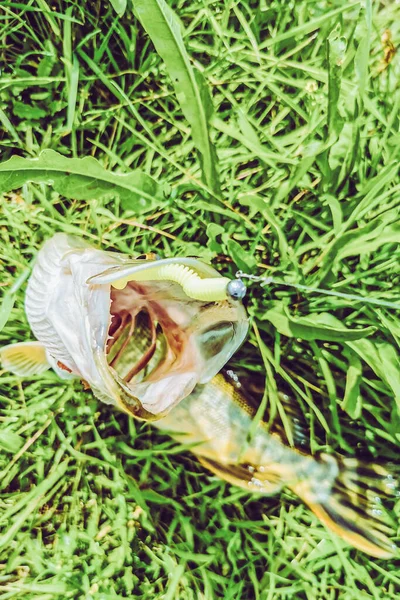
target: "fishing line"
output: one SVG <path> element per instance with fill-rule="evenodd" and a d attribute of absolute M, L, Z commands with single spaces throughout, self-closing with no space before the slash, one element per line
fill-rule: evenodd
<path fill-rule="evenodd" d="M 266 277 L 245 273 L 239 270 L 236 274 L 238 280 L 246 279 L 254 283 L 259 283 L 261 288 L 271 284 L 281 286 L 290 287 L 302 291 L 341 298 L 347 300 L 373 305 L 390 308 L 396 310 L 400 310 L 400 304 L 398 303 L 382 300 L 378 298 L 367 297 L 330 290 L 294 283 L 290 283 L 276 279 L 273 277 Z"/>

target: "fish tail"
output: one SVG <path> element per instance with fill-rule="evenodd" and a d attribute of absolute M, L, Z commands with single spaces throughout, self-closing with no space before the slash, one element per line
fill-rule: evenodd
<path fill-rule="evenodd" d="M 378 464 L 368 464 L 352 458 L 346 458 L 321 454 L 315 463 L 319 469 L 319 478 L 316 472 L 309 477 L 291 485 L 290 488 L 297 494 L 322 522 L 329 529 L 353 546 L 377 558 L 389 558 L 398 554 L 397 546 L 389 539 L 394 535 L 394 526 L 381 501 L 390 496 L 399 496 L 399 482 L 386 468 Z M 325 476 L 321 475 L 325 470 Z"/>

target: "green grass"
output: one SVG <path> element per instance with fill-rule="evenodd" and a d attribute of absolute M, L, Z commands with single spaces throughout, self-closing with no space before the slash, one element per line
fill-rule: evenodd
<path fill-rule="evenodd" d="M 399 281 L 400 55 L 385 65 L 381 35 L 389 29 L 395 45 L 400 38 L 400 5 L 391 0 L 375 3 L 352 2 L 195 0 L 170 2 L 184 26 L 183 41 L 192 66 L 203 73 L 215 109 L 209 129 L 218 158 L 219 183 L 210 167 L 204 176 L 191 132 L 164 64 L 130 7 L 121 18 L 107 2 L 29 1 L 23 4 L 3 0 L 0 9 L 0 145 L 2 161 L 14 155 L 33 157 L 48 148 L 70 157 L 94 156 L 109 170 L 124 172 L 139 168 L 163 184 L 164 196 L 150 212 L 138 212 L 111 196 L 91 201 L 67 199 L 47 185 L 27 183 L 0 199 L 0 289 L 3 293 L 0 344 L 32 338 L 23 311 L 24 279 L 39 247 L 56 231 L 75 233 L 103 247 L 133 254 L 154 251 L 164 256 L 195 255 L 212 262 L 225 274 L 234 275 L 236 268 L 290 282 L 398 303 Z M 0 372 L 0 600 L 14 598 L 107 600 L 126 597 L 176 599 L 398 599 L 400 591 L 399 561 L 379 561 L 355 551 L 326 531 L 306 508 L 287 494 L 272 498 L 253 497 L 209 475 L 186 451 L 159 433 L 99 403 L 77 383 L 60 382 L 52 372 L 28 381 Z M 399 312 L 395 309 L 271 285 L 263 289 L 253 284 L 246 303 L 257 327 L 233 362 L 267 374 L 270 408 L 277 409 L 274 387 L 287 387 L 307 417 L 313 451 L 330 449 L 386 461 L 397 461 L 400 436 Z M 370 327 L 376 328 L 362 340 L 353 332 Z"/>

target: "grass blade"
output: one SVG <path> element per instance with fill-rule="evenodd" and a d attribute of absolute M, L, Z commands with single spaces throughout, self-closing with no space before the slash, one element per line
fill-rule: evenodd
<path fill-rule="evenodd" d="M 328 47 L 328 60 L 329 64 L 328 85 L 328 129 L 330 138 L 337 139 L 343 127 L 343 120 L 340 114 L 338 106 L 340 95 L 343 64 L 345 58 L 346 48 L 346 41 L 344 37 L 340 35 L 340 26 L 337 26 L 330 34 L 327 41 Z"/>
<path fill-rule="evenodd" d="M 180 24 L 175 15 L 164 0 L 136 0 L 135 5 L 136 12 L 140 21 L 150 37 L 157 51 L 165 62 L 169 74 L 172 80 L 182 110 L 192 129 L 192 135 L 195 145 L 199 151 L 204 181 L 216 194 L 219 190 L 219 182 L 216 167 L 216 152 L 210 141 L 209 123 L 212 113 L 212 105 L 210 93 L 200 72 L 196 71 L 192 66 L 184 45 L 180 29 Z"/>
<path fill-rule="evenodd" d="M 0 330 L 1 332 L 8 320 L 12 309 L 13 309 L 16 297 L 16 293 L 28 277 L 30 273 L 30 268 L 24 270 L 22 274 L 18 277 L 8 292 L 4 296 L 2 302 L 0 306 Z"/>

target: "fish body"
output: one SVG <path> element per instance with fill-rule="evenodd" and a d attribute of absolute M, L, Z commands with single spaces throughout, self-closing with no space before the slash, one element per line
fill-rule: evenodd
<path fill-rule="evenodd" d="M 297 447 L 290 447 L 282 434 L 270 432 L 265 421 L 261 420 L 250 438 L 254 415 L 253 404 L 242 390 L 242 385 L 237 377 L 220 373 L 205 385 L 200 385 L 164 418 L 152 424 L 165 431 L 180 443 L 187 444 L 203 465 L 223 479 L 248 491 L 266 495 L 276 494 L 286 487 L 301 498 L 326 526 L 352 545 L 373 556 L 381 558 L 389 558 L 397 554 L 396 545 L 392 543 L 389 536 L 393 534 L 393 524 L 382 506 L 382 498 L 399 494 L 398 481 L 381 465 L 362 463 L 356 459 L 324 454 L 313 456 L 304 449 L 304 442 L 298 417 L 292 417 L 291 424 Z"/>
<path fill-rule="evenodd" d="M 193 259 L 168 259 L 164 261 L 131 258 L 124 255 L 94 249 L 74 237 L 57 234 L 39 252 L 26 292 L 26 311 L 30 325 L 38 341 L 13 344 L 0 350 L 3 367 L 21 376 L 30 376 L 51 367 L 62 377 L 76 376 L 84 380 L 101 400 L 115 405 L 137 418 L 151 420 L 154 425 L 188 447 L 205 466 L 220 477 L 251 492 L 270 495 L 287 488 L 299 496 L 326 526 L 354 546 L 376 557 L 387 558 L 397 553 L 389 538 L 393 530 L 379 499 L 398 493 L 398 482 L 381 466 L 326 454 L 311 456 L 304 442 L 307 436 L 297 416 L 290 418 L 295 445 L 291 448 L 281 429 L 268 427 L 266 417 L 253 426 L 257 401 L 233 372 L 218 373 L 244 339 L 248 325 L 245 311 L 236 293 L 237 289 L 210 267 Z"/>

